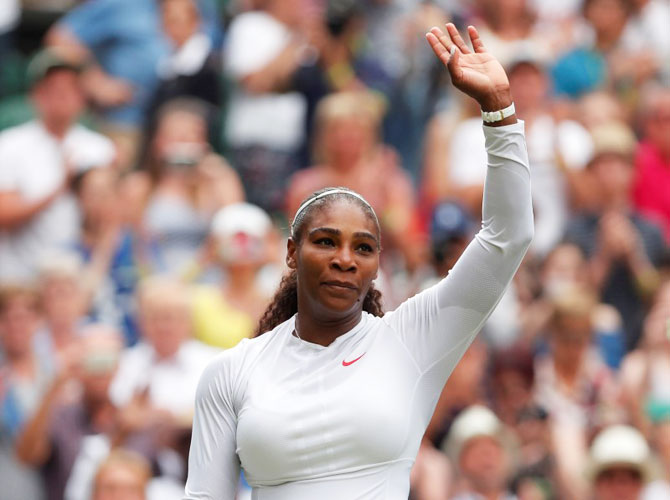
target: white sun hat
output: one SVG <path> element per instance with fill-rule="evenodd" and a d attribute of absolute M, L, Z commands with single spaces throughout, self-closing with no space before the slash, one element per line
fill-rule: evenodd
<path fill-rule="evenodd" d="M 608 469 L 622 466 L 637 470 L 645 481 L 650 480 L 651 470 L 651 459 L 649 447 L 645 439 L 637 429 L 626 425 L 613 425 L 601 431 L 594 439 L 590 451 L 590 463 L 587 472 L 590 479 L 594 481 L 600 473 Z"/>
<path fill-rule="evenodd" d="M 259 238 L 265 237 L 272 227 L 272 221 L 268 214 L 258 206 L 244 202 L 229 205 L 222 208 L 214 215 L 211 226 L 211 233 L 218 238 L 228 238 L 240 233 Z"/>
<path fill-rule="evenodd" d="M 452 424 L 448 435 L 441 447 L 446 454 L 453 459 L 457 460 L 465 444 L 472 439 L 478 437 L 490 437 L 494 439 L 498 442 L 506 449 L 509 444 L 505 436 L 505 429 L 503 424 L 491 410 L 481 405 L 472 405 L 461 412 L 456 418 Z"/>

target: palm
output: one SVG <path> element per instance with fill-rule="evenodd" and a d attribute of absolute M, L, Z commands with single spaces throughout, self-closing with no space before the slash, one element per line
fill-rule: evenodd
<path fill-rule="evenodd" d="M 474 52 L 468 48 L 453 24 L 447 24 L 447 35 L 437 28 L 433 28 L 427 35 L 427 39 L 438 58 L 447 66 L 454 86 L 482 104 L 488 101 L 494 101 L 495 96 L 503 92 L 509 92 L 509 83 L 505 72 L 502 66 L 485 48 L 474 26 L 468 29 Z"/>

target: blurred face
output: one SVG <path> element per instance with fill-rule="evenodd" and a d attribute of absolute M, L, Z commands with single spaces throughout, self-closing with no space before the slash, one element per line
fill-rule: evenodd
<path fill-rule="evenodd" d="M 459 456 L 459 465 L 463 474 L 468 480 L 476 492 L 483 494 L 494 492 L 504 488 L 507 463 L 507 458 L 504 451 L 498 442 L 493 437 L 482 436 L 470 439 L 465 445 Z"/>
<path fill-rule="evenodd" d="M 515 97 L 515 102 L 519 107 L 520 110 L 534 109 L 541 108 L 547 93 L 547 80 L 543 72 L 531 63 L 521 63 L 515 67 L 509 76 L 510 84 Z"/>
<path fill-rule="evenodd" d="M 190 335 L 190 316 L 187 304 L 177 298 L 173 299 L 165 296 L 141 300 L 141 324 L 144 337 L 154 348 L 159 357 L 168 358 L 176 354 L 180 346 Z"/>
<path fill-rule="evenodd" d="M 563 291 L 568 286 L 578 283 L 582 283 L 587 275 L 585 271 L 586 262 L 579 248 L 573 245 L 565 244 L 557 247 L 551 252 L 545 261 L 542 272 L 542 284 L 545 294 L 552 296 Z"/>
<path fill-rule="evenodd" d="M 643 483 L 639 474 L 637 471 L 624 467 L 614 467 L 601 473 L 596 480 L 595 489 L 595 496 L 596 500 L 638 500 L 642 491 Z"/>
<path fill-rule="evenodd" d="M 221 262 L 226 268 L 233 269 L 251 268 L 256 269 L 262 266 L 267 260 L 267 244 L 265 240 L 254 235 L 243 232 L 239 232 L 232 235 L 216 238 L 217 253 Z"/>
<path fill-rule="evenodd" d="M 531 397 L 531 387 L 525 377 L 518 371 L 511 369 L 506 369 L 497 373 L 494 382 L 496 405 L 502 409 L 501 415 L 509 418 L 515 417 L 521 409 L 525 407 L 529 402 Z"/>
<path fill-rule="evenodd" d="M 633 178 L 633 168 L 629 161 L 616 154 L 603 154 L 592 163 L 589 167 L 594 176 L 599 187 L 602 198 L 605 202 L 627 198 L 630 194 Z"/>
<path fill-rule="evenodd" d="M 373 143 L 374 133 L 370 123 L 365 119 L 358 117 L 340 117 L 329 121 L 325 127 L 324 132 L 324 144 L 326 160 L 331 164 L 341 170 L 344 170 L 355 167 L 357 163 L 369 150 Z"/>
<path fill-rule="evenodd" d="M 297 244 L 290 238 L 288 246 L 287 265 L 297 271 L 299 304 L 325 320 L 342 318 L 354 314 L 360 314 L 364 299 L 377 273 L 379 265 L 379 235 L 375 224 L 367 213 L 355 203 L 343 200 L 339 200 L 314 211 L 303 231 L 301 241 Z"/>
<path fill-rule="evenodd" d="M 73 124 L 84 109 L 85 101 L 83 93 L 79 83 L 79 76 L 71 70 L 55 69 L 50 72 L 42 81 L 37 84 L 33 91 L 33 100 L 40 116 L 46 124 L 66 128 Z"/>
<path fill-rule="evenodd" d="M 0 340 L 2 343 L 2 348 L 8 357 L 13 358 L 27 355 L 31 350 L 33 334 L 38 324 L 38 317 L 33 299 L 22 295 L 9 299 L 9 300 L 0 316 Z"/>
<path fill-rule="evenodd" d="M 165 0 L 162 5 L 162 12 L 163 28 L 166 34 L 173 42 L 178 47 L 184 43 L 193 35 L 198 31 L 199 15 L 196 4 L 191 0 Z"/>
<path fill-rule="evenodd" d="M 116 176 L 114 171 L 107 168 L 95 168 L 86 173 L 82 181 L 79 197 L 79 202 L 85 219 L 89 222 L 96 224 L 110 222 L 118 212 L 117 203 Z"/>
<path fill-rule="evenodd" d="M 598 34 L 603 33 L 609 33 L 618 34 L 623 28 L 626 22 L 627 14 L 622 0 L 592 0 L 586 9 L 585 13 L 585 17 L 591 24 Z"/>
<path fill-rule="evenodd" d="M 176 111 L 169 114 L 162 119 L 159 125 L 153 144 L 154 153 L 157 157 L 162 159 L 175 154 L 186 148 L 197 148 L 204 149 L 207 145 L 207 130 L 206 125 L 203 119 L 191 113 L 180 111 Z"/>
<path fill-rule="evenodd" d="M 101 402 L 107 400 L 110 385 L 117 368 L 122 346 L 121 335 L 115 331 L 107 331 L 107 327 L 99 327 L 100 331 L 90 331 L 91 326 L 85 332 L 82 340 L 83 348 L 83 355 L 79 366 L 80 374 L 80 379 L 83 385 L 85 396 L 88 401 Z"/>
<path fill-rule="evenodd" d="M 71 329 L 82 316 L 85 311 L 85 297 L 80 285 L 74 277 L 58 276 L 53 276 L 44 280 L 42 287 L 42 299 L 45 315 L 47 320 L 56 330 L 63 329 Z"/>
<path fill-rule="evenodd" d="M 551 341 L 553 355 L 555 363 L 559 365 L 572 367 L 581 362 L 583 355 L 589 344 L 591 337 L 591 323 L 589 317 L 564 315 L 555 320 L 552 326 L 552 334 Z"/>
<path fill-rule="evenodd" d="M 645 124 L 645 131 L 647 139 L 658 149 L 665 158 L 670 158 L 670 92 L 666 92 L 654 103 L 654 107 L 648 115 Z"/>
<path fill-rule="evenodd" d="M 98 475 L 95 482 L 93 500 L 145 500 L 145 480 L 132 469 L 121 464 L 112 464 L 103 468 Z"/>

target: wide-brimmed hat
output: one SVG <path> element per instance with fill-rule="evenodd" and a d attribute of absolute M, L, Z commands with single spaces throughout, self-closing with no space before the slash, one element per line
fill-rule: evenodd
<path fill-rule="evenodd" d="M 614 425 L 604 429 L 596 436 L 591 445 L 589 463 L 587 470 L 588 478 L 593 482 L 603 472 L 609 469 L 621 467 L 629 468 L 639 472 L 644 482 L 651 478 L 651 456 L 649 447 L 645 439 L 637 429 L 626 425 Z"/>
<path fill-rule="evenodd" d="M 491 410 L 481 405 L 472 405 L 461 412 L 452 423 L 449 433 L 446 438 L 442 443 L 441 448 L 451 459 L 457 462 L 462 451 L 466 444 L 471 440 L 478 437 L 488 437 L 492 438 L 500 444 L 500 446 L 509 451 L 512 444 L 505 430 L 505 426 Z"/>

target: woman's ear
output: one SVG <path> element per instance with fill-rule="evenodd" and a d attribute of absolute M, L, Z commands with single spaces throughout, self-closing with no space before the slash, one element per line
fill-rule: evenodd
<path fill-rule="evenodd" d="M 297 245 L 291 236 L 287 241 L 287 246 L 286 263 L 289 269 L 297 269 Z"/>

